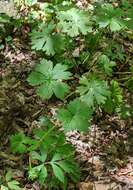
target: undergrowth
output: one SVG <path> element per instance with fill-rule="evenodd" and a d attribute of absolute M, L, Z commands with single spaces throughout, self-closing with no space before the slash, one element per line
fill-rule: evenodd
<path fill-rule="evenodd" d="M 109 115 L 116 116 L 126 120 L 132 116 L 132 109 L 131 105 L 127 100 L 125 93 L 131 94 L 133 87 L 133 71 L 132 60 L 128 60 L 127 52 L 130 53 L 123 44 L 123 41 L 131 41 L 133 34 L 133 13 L 133 4 L 125 0 L 118 3 L 95 3 L 87 7 L 78 7 L 76 3 L 72 1 L 53 0 L 42 3 L 27 0 L 26 2 L 15 1 L 19 14 L 15 17 L 11 17 L 4 14 L 0 14 L 0 47 L 2 51 L 7 44 L 13 48 L 13 40 L 14 36 L 19 37 L 31 47 L 31 51 L 37 55 L 36 63 L 28 70 L 26 82 L 34 90 L 34 94 L 41 98 L 43 102 L 47 102 L 60 100 L 61 104 L 53 119 L 49 114 L 41 116 L 37 121 L 37 128 L 32 130 L 31 134 L 19 132 L 10 136 L 10 151 L 16 155 L 26 155 L 28 164 L 25 169 L 27 173 L 27 180 L 31 181 L 38 180 L 43 189 L 67 189 L 69 179 L 76 183 L 80 178 L 80 172 L 78 166 L 74 160 L 75 154 L 74 148 L 66 141 L 65 133 L 74 130 L 81 132 L 88 132 L 94 120 L 98 115 Z M 13 179 L 10 169 L 2 180 L 1 190 L 6 190 L 10 189 L 14 190 L 22 189 L 20 183 Z"/>

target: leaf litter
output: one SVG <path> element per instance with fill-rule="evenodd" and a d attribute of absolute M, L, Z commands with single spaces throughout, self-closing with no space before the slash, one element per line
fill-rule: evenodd
<path fill-rule="evenodd" d="M 133 189 L 133 157 L 129 154 L 131 145 L 128 142 L 128 134 L 129 132 L 126 125 L 127 125 L 126 121 L 122 121 L 117 117 L 106 117 L 108 118 L 100 117 L 101 122 L 94 121 L 95 124 L 90 127 L 89 133 L 85 134 L 81 134 L 76 131 L 66 133 L 66 139 L 74 145 L 76 149 L 76 159 L 80 164 L 83 175 L 79 184 L 77 184 L 77 189 L 82 190 L 129 190 Z M 60 106 L 60 101 L 50 105 L 42 103 L 37 97 L 33 95 L 33 91 L 31 89 L 27 88 L 27 84 L 24 82 L 25 76 L 29 69 L 26 64 L 31 63 L 31 68 L 34 64 L 35 57 L 30 52 L 26 53 L 19 49 L 14 52 L 7 47 L 2 54 L 7 60 L 2 65 L 0 69 L 2 80 L 0 80 L 1 89 L 0 96 L 0 105 L 4 104 L 5 110 L 0 110 L 2 114 L 0 117 L 1 121 L 9 120 L 9 123 L 6 124 L 8 129 L 6 135 L 14 129 L 21 130 L 27 133 L 30 133 L 31 128 L 36 128 L 36 119 L 42 114 L 50 111 L 50 115 L 54 118 L 56 112 Z M 13 157 L 13 155 L 10 155 L 9 150 L 5 148 L 9 141 L 1 137 L 2 141 L 2 147 L 4 144 L 4 148 L 1 149 L 0 158 L 1 156 L 0 165 L 0 173 L 2 173 L 2 169 L 3 164 L 8 165 L 12 167 L 21 167 L 16 172 L 14 178 L 18 180 L 22 180 L 25 185 L 25 190 L 28 189 L 40 190 L 40 185 L 36 182 L 32 184 L 28 184 L 25 180 L 25 175 L 22 171 L 23 167 L 20 166 L 26 164 L 24 159 L 21 163 L 18 157 Z M 84 3 L 80 2 L 77 3 L 78 6 L 84 6 L 86 2 L 85 0 Z M 23 69 L 23 74 L 19 72 L 20 68 L 22 73 L 22 67 Z M 14 106 L 12 105 L 12 101 L 16 105 Z M 119 155 L 121 149 L 122 147 L 122 153 Z M 38 111 L 41 106 L 41 110 L 39 113 Z M 10 122 L 11 128 L 8 127 Z M 118 146 L 120 141 L 121 147 Z M 13 115 L 9 115 L 10 111 Z M 108 130 L 104 129 L 108 126 Z M 19 81 L 23 79 L 22 83 Z M 18 98 L 13 99 L 14 96 Z M 107 158 L 111 155 L 110 159 Z M 11 82 L 7 85 L 9 81 Z M 14 119 L 11 121 L 12 117 Z M 21 129 L 18 128 L 21 126 Z M 25 95 L 25 91 L 27 92 Z"/>

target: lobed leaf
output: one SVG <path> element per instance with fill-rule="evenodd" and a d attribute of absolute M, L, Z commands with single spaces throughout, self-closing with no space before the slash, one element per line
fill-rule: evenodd
<path fill-rule="evenodd" d="M 75 99 L 75 100 L 71 102 L 68 104 L 66 109 L 60 109 L 57 116 L 58 118 L 61 122 L 65 131 L 66 132 L 72 130 L 86 131 L 88 129 L 91 116 L 91 112 L 86 104 L 85 104 L 78 99 Z"/>
<path fill-rule="evenodd" d="M 83 76 L 80 80 L 80 85 L 81 86 L 77 87 L 77 91 L 80 95 L 80 97 L 81 101 L 85 102 L 89 107 L 95 107 L 93 106 L 98 105 L 105 104 L 105 102 L 110 93 L 109 89 L 108 88 L 107 83 L 105 81 L 96 79 L 95 77 L 90 77 L 92 78 L 88 79 L 87 78 Z"/>
<path fill-rule="evenodd" d="M 69 92 L 69 86 L 65 83 L 62 81 L 70 78 L 71 74 L 68 70 L 67 72 L 68 67 L 65 65 L 60 64 L 60 63 L 55 65 L 55 67 L 53 67 L 53 63 L 50 61 L 45 60 L 43 59 L 35 68 L 31 73 L 27 79 L 28 82 L 33 86 L 37 86 L 37 90 L 36 91 L 39 96 L 44 99 L 50 99 L 54 93 L 57 98 L 62 99 L 64 98 L 65 94 Z"/>

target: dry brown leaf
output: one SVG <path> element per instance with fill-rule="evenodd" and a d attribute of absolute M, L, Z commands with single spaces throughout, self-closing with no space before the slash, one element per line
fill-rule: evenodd
<path fill-rule="evenodd" d="M 86 182 L 80 182 L 78 185 L 79 190 L 93 190 L 94 185 L 93 184 L 92 182 L 84 183 Z"/>
<path fill-rule="evenodd" d="M 106 183 L 103 181 L 99 181 L 101 182 L 93 182 L 95 183 L 89 182 L 87 183 L 83 182 L 79 183 L 78 186 L 79 190 L 111 190 L 109 189 L 116 190 L 122 190 L 121 186 L 116 184 L 117 183 L 111 182 L 113 183 Z"/>
<path fill-rule="evenodd" d="M 119 186 L 118 187 L 116 183 L 109 183 L 107 184 L 103 182 L 105 181 L 102 182 L 95 182 L 95 190 L 108 190 L 112 189 L 117 190 L 115 189 L 120 190 L 121 190 Z"/>

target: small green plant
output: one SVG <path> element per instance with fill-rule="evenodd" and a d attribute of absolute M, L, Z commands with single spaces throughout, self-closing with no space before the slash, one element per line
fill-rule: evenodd
<path fill-rule="evenodd" d="M 108 97 L 104 106 L 105 110 L 110 113 L 115 112 L 117 108 L 121 108 L 119 107 L 121 106 L 123 102 L 123 98 L 121 88 L 119 86 L 118 82 L 113 80 L 111 81 L 111 85 L 110 89 L 111 93 L 109 97 Z"/>
<path fill-rule="evenodd" d="M 33 180 L 38 179 L 41 185 L 43 186 L 47 186 L 47 184 L 52 184 L 55 179 L 63 184 L 60 186 L 65 186 L 67 182 L 67 176 L 71 177 L 72 180 L 77 181 L 79 178 L 79 171 L 77 165 L 74 161 L 73 156 L 74 158 L 74 150 L 72 146 L 68 143 L 66 141 L 64 133 L 60 131 L 58 131 L 58 128 L 51 123 L 49 119 L 43 117 L 42 119 L 41 117 L 39 124 L 41 125 L 41 129 L 34 130 L 33 133 L 33 138 L 30 137 L 25 135 L 26 134 L 20 133 L 16 134 L 11 137 L 11 150 L 15 153 L 21 153 L 19 154 L 28 153 L 29 155 L 29 164 L 28 175 L 30 180 Z M 77 171 L 76 173 L 74 172 Z"/>
<path fill-rule="evenodd" d="M 104 104 L 106 100 L 110 93 L 107 83 L 108 82 L 106 82 L 102 80 L 97 79 L 95 76 L 90 77 L 89 80 L 84 76 L 80 79 L 80 85 L 77 89 L 77 91 L 80 95 L 80 99 L 84 102 L 90 107 L 94 107 L 98 105 Z"/>
<path fill-rule="evenodd" d="M 25 132 L 17 133 L 10 137 L 11 145 L 11 150 L 14 154 L 27 155 L 29 164 L 26 169 L 28 180 L 33 181 L 38 180 L 41 185 L 42 189 L 67 189 L 68 180 L 72 180 L 75 184 L 80 177 L 80 173 L 77 165 L 74 159 L 75 152 L 73 147 L 66 141 L 66 132 L 74 130 L 81 132 L 87 132 L 93 122 L 93 115 L 104 115 L 108 114 L 117 115 L 124 118 L 131 116 L 132 111 L 129 104 L 125 104 L 124 92 L 125 88 L 130 94 L 133 88 L 132 84 L 133 80 L 131 62 L 126 56 L 127 47 L 124 48 L 125 43 L 127 45 L 127 41 L 123 42 L 126 38 L 132 37 L 133 21 L 133 7 L 132 3 L 124 1 L 116 6 L 111 3 L 94 3 L 93 9 L 85 8 L 79 8 L 74 1 L 65 1 L 61 0 L 47 1 L 41 4 L 34 0 L 19 1 L 15 0 L 21 10 L 24 6 L 24 16 L 20 15 L 20 18 L 13 18 L 6 15 L 0 15 L 0 48 L 4 50 L 3 41 L 11 46 L 13 45 L 13 39 L 10 33 L 14 32 L 14 28 L 18 26 L 28 25 L 30 29 L 30 33 L 26 36 L 32 51 L 36 52 L 38 60 L 33 69 L 29 74 L 27 78 L 27 83 L 34 88 L 37 95 L 41 98 L 44 103 L 50 104 L 51 99 L 55 101 L 58 110 L 54 118 L 48 115 L 40 119 L 36 128 L 32 130 L 30 134 Z M 15 181 L 9 171 L 6 175 L 4 182 L 1 186 L 1 190 L 21 190 L 19 182 Z M 127 77 L 121 77 L 121 73 Z M 131 67 L 130 71 L 126 72 Z M 58 102 L 60 103 L 58 108 Z"/>
<path fill-rule="evenodd" d="M 53 55 L 59 51 L 60 50 L 64 49 L 64 39 L 62 35 L 60 34 L 58 34 L 54 32 L 55 28 L 55 25 L 51 23 L 49 24 L 43 24 L 40 28 L 40 30 L 33 30 L 31 34 L 32 44 L 32 49 L 39 50 L 46 52 L 47 55 Z"/>
<path fill-rule="evenodd" d="M 82 131 L 87 131 L 89 126 L 90 126 L 90 122 L 92 113 L 89 109 L 87 105 L 83 102 L 78 99 L 75 99 L 75 100 L 71 102 L 67 105 L 67 109 L 60 109 L 57 116 L 62 123 L 63 127 L 64 130 L 67 131 L 75 130 Z"/>
<path fill-rule="evenodd" d="M 89 18 L 89 14 L 87 12 L 80 10 L 76 8 L 72 8 L 66 11 L 61 11 L 57 13 L 57 18 L 59 21 L 58 25 L 56 26 L 64 33 L 65 33 L 70 36 L 73 37 L 77 36 L 81 34 L 86 35 L 87 33 L 92 31 L 92 29 L 90 25 Z"/>
<path fill-rule="evenodd" d="M 23 189 L 20 187 L 20 183 L 17 181 L 13 179 L 13 173 L 11 171 L 10 169 L 6 174 L 4 179 L 3 180 L 4 182 L 5 183 L 0 186 L 1 188 L 1 190 L 19 190 Z"/>
<path fill-rule="evenodd" d="M 112 76 L 114 66 L 116 66 L 116 63 L 113 61 L 109 61 L 111 60 L 107 57 L 109 56 L 103 55 L 102 54 L 99 58 L 98 63 L 99 67 L 103 73 L 104 74 L 108 74 L 106 75 Z"/>
<path fill-rule="evenodd" d="M 124 22 L 122 18 L 123 14 L 123 11 L 122 10 L 118 8 L 114 8 L 113 5 L 109 4 L 110 3 L 106 3 L 96 9 L 97 13 L 96 21 L 99 25 L 100 28 L 110 27 L 108 28 L 113 32 L 119 31 L 125 27 Z"/>
<path fill-rule="evenodd" d="M 35 71 L 34 71 L 30 74 L 27 80 L 31 86 L 37 86 L 38 84 L 37 90 L 37 94 L 41 97 L 45 99 L 50 99 L 54 93 L 56 97 L 62 99 L 64 98 L 65 94 L 69 92 L 69 86 L 65 83 L 62 81 L 70 79 L 71 74 L 68 70 L 67 72 L 68 67 L 59 63 L 57 64 L 53 67 L 53 63 L 51 61 L 43 60 L 36 66 Z"/>
<path fill-rule="evenodd" d="M 62 127 L 64 132 L 74 130 L 83 131 L 87 131 L 93 119 L 93 113 L 96 113 L 99 108 L 108 113 L 114 113 L 119 114 L 118 112 L 124 104 L 123 100 L 122 91 L 117 80 L 112 80 L 114 72 L 117 67 L 117 60 L 124 60 L 124 56 L 123 49 L 117 56 L 113 51 L 114 48 L 118 49 L 120 47 L 117 43 L 111 42 L 106 33 L 113 34 L 114 33 L 128 30 L 129 24 L 127 20 L 131 20 L 131 14 L 128 14 L 129 18 L 125 15 L 124 8 L 113 7 L 111 3 L 97 4 L 96 5 L 93 11 L 88 11 L 79 9 L 72 3 L 65 3 L 61 1 L 57 1 L 46 6 L 46 19 L 44 24 L 41 23 L 38 27 L 32 30 L 31 35 L 31 48 L 41 53 L 45 54 L 48 60 L 42 60 L 29 75 L 27 80 L 30 85 L 36 87 L 36 91 L 39 96 L 44 99 L 50 99 L 53 94 L 58 98 L 64 101 L 64 108 L 59 108 L 56 118 L 60 121 L 59 126 Z M 71 174 L 75 174 L 70 165 L 70 158 L 59 152 L 58 143 L 65 151 L 65 139 L 57 143 L 57 139 L 64 134 L 60 130 L 56 131 L 49 129 L 47 138 L 43 135 L 44 131 L 39 132 L 43 140 L 39 139 L 40 145 L 42 144 L 44 139 L 47 144 L 44 150 L 40 146 L 39 152 L 35 152 L 37 141 L 30 145 L 26 148 L 27 152 L 32 147 L 34 151 L 30 153 L 32 159 L 38 160 L 36 165 L 38 166 L 30 167 L 29 173 L 30 179 L 38 178 L 41 183 L 48 179 L 49 167 L 50 165 L 54 175 L 60 182 L 65 183 L 65 178 L 64 173 Z M 77 66 L 79 70 L 80 65 L 82 70 L 86 69 L 86 73 L 84 71 L 81 77 L 79 73 L 74 74 Z M 72 79 L 78 74 L 79 83 L 75 82 L 74 89 L 71 83 Z M 66 61 L 66 55 L 75 64 L 70 65 L 66 62 L 64 65 L 64 58 Z M 49 138 L 54 132 L 55 139 L 53 136 L 52 147 L 49 143 L 50 142 Z M 102 51 L 98 52 L 97 47 L 101 43 L 105 44 L 100 47 Z M 67 102 L 67 98 L 72 96 L 70 95 L 74 95 L 74 99 L 70 98 L 71 102 Z M 56 151 L 53 152 L 53 144 L 56 144 Z M 48 147 L 50 151 L 50 155 L 49 157 L 47 151 Z M 63 60 L 60 65 L 57 60 Z M 67 84 L 69 79 L 70 88 Z M 82 47 L 80 51 L 78 45 Z M 69 91 L 69 89 L 73 89 L 71 93 Z M 88 47 L 88 51 L 84 49 Z M 26 139 L 23 143 L 27 143 Z"/>

